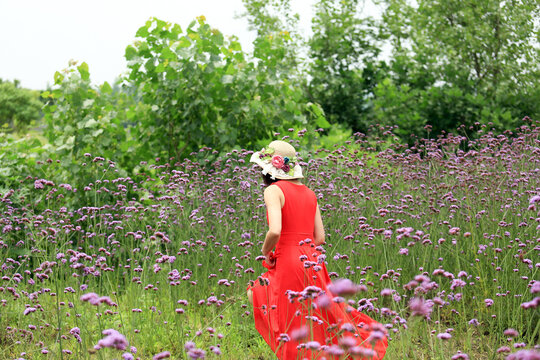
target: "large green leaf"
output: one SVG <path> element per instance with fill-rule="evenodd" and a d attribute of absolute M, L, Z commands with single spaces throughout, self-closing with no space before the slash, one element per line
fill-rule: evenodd
<path fill-rule="evenodd" d="M 131 45 L 128 45 L 126 48 L 124 57 L 125 55 L 126 60 L 131 60 L 137 56 L 138 54 L 137 49 Z"/>
<path fill-rule="evenodd" d="M 137 31 L 135 35 L 136 35 L 136 37 L 146 38 L 149 34 L 149 32 L 148 31 L 152 23 L 151 20 L 148 20 L 145 25 L 140 27 Z"/>
<path fill-rule="evenodd" d="M 86 128 L 94 127 L 98 125 L 98 123 L 95 119 L 91 118 L 85 122 L 83 127 Z"/>
<path fill-rule="evenodd" d="M 169 47 L 164 47 L 161 53 L 161 58 L 169 60 L 174 59 L 176 58 L 176 54 L 172 51 L 171 51 Z"/>
<path fill-rule="evenodd" d="M 84 62 L 76 68 L 78 70 L 80 75 L 83 80 L 88 80 L 90 75 L 88 66 L 86 62 Z"/>
<path fill-rule="evenodd" d="M 56 85 L 57 85 L 61 84 L 64 78 L 64 74 L 63 76 L 60 72 L 56 71 L 54 75 L 54 81 Z"/>

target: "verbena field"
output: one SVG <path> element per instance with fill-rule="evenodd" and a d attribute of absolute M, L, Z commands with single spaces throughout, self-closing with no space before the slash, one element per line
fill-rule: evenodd
<path fill-rule="evenodd" d="M 272 353 L 254 328 L 252 311 L 244 289 L 264 270 L 259 254 L 267 227 L 259 170 L 248 161 L 251 152 L 238 149 L 214 162 L 167 164 L 162 160 L 141 163 L 140 180 L 116 177 L 114 163 L 91 153 L 79 160 L 95 170 L 95 181 L 80 189 L 37 174 L 21 174 L 21 186 L 0 195 L 0 359 L 199 359 L 273 359 Z M 327 267 L 334 279 L 345 278 L 366 286 L 348 301 L 386 326 L 390 340 L 386 359 L 538 359 L 540 283 L 539 279 L 540 211 L 540 128 L 530 123 L 498 137 L 483 128 L 475 141 L 453 135 L 422 141 L 414 147 L 395 145 L 377 153 L 375 144 L 358 133 L 339 147 L 310 153 L 302 152 L 301 141 L 292 141 L 300 152 L 306 176 L 305 183 L 317 194 L 327 235 L 325 248 Z M 76 191 L 85 193 L 86 204 L 78 209 L 68 206 Z M 41 164 L 50 175 L 58 165 L 55 159 Z"/>

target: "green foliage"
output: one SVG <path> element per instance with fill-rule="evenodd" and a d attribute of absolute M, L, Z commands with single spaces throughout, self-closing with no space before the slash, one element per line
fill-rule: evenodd
<path fill-rule="evenodd" d="M 41 117 L 40 110 L 42 105 L 39 99 L 39 95 L 36 91 L 20 88 L 18 82 L 2 81 L 0 78 L 0 130 L 24 131 Z"/>
<path fill-rule="evenodd" d="M 435 134 L 455 130 L 461 123 L 468 128 L 475 122 L 490 123 L 499 130 L 512 128 L 524 116 L 539 117 L 540 105 L 537 100 L 540 89 L 538 26 L 535 21 L 540 13 L 540 7 L 536 1 L 505 2 L 496 0 L 484 1 L 476 0 L 464 1 L 417 1 L 417 7 L 404 0 L 382 0 L 386 7 L 383 17 L 383 30 L 393 49 L 393 57 L 389 74 L 390 81 L 380 83 L 375 92 L 375 116 L 388 124 L 396 123 L 401 127 L 402 136 L 418 129 L 425 123 L 431 125 Z"/>
<path fill-rule="evenodd" d="M 273 71 L 278 71 L 288 78 L 295 78 L 301 65 L 300 50 L 304 45 L 304 40 L 298 31 L 299 15 L 292 12 L 290 0 L 242 0 L 246 11 L 243 15 L 247 20 L 249 25 L 249 29 L 257 32 L 257 36 L 254 42 L 254 56 L 259 59 L 272 64 Z"/>
<path fill-rule="evenodd" d="M 310 57 L 309 74 L 312 80 L 309 85 L 309 95 L 312 100 L 321 104 L 331 123 L 340 123 L 345 124 L 354 130 L 366 132 L 369 123 L 372 104 L 371 99 L 374 86 L 385 76 L 386 64 L 377 60 L 380 51 L 380 47 L 377 41 L 375 22 L 371 17 L 361 18 L 357 11 L 359 0 L 319 0 L 316 6 L 316 13 L 312 23 L 313 35 L 309 41 L 309 53 Z"/>
<path fill-rule="evenodd" d="M 129 66 L 128 85 L 136 88 L 141 96 L 141 101 L 151 109 L 147 116 L 141 118 L 131 134 L 141 145 L 139 157 L 165 156 L 181 159 L 205 146 L 225 150 L 235 146 L 250 147 L 259 139 L 269 137 L 276 131 L 283 131 L 289 127 L 306 127 L 308 123 L 307 103 L 301 90 L 277 71 L 275 57 L 267 56 L 275 47 L 271 38 L 259 44 L 256 63 L 248 59 L 236 38 L 225 39 L 222 33 L 208 25 L 203 17 L 198 17 L 183 33 L 179 25 L 153 18 L 137 31 L 138 41 L 127 47 L 125 55 Z"/>
<path fill-rule="evenodd" d="M 267 1 L 257 0 L 242 0 L 244 6 L 246 11 L 243 15 L 247 18 L 249 25 L 249 29 L 256 31 L 259 37 L 274 34 L 284 30 L 291 31 L 295 31 L 297 27 L 299 19 L 299 14 L 293 14 L 290 4 L 291 0 L 271 0 Z"/>
<path fill-rule="evenodd" d="M 52 146 L 49 154 L 53 160 L 58 159 L 62 165 L 63 179 L 73 178 L 77 180 L 76 186 L 81 187 L 99 177 L 94 170 L 90 170 L 84 162 L 85 156 L 98 156 L 108 159 L 114 159 L 122 164 L 128 163 L 136 145 L 129 139 L 125 128 L 127 120 L 125 108 L 131 105 L 132 101 L 126 94 L 115 92 L 107 82 L 97 88 L 91 85 L 88 65 L 84 62 L 77 66 L 77 62 L 70 62 L 69 67 L 61 72 L 56 72 L 54 76 L 55 85 L 53 90 L 43 92 L 42 97 L 48 101 L 44 109 L 46 125 L 45 135 Z M 124 170 L 119 169 L 120 173 L 127 174 Z"/>
<path fill-rule="evenodd" d="M 426 123 L 426 120 L 418 110 L 420 104 L 422 100 L 421 92 L 416 89 L 411 89 L 407 84 L 397 85 L 388 79 L 383 80 L 374 90 L 375 99 L 374 100 L 374 118 L 379 119 L 381 123 L 395 125 L 398 127 L 393 132 L 402 138 L 407 139 L 411 133 L 419 134 L 423 131 L 423 127 Z"/>
<path fill-rule="evenodd" d="M 39 158 L 45 151 L 41 143 L 36 138 L 24 137 L 17 140 L 13 134 L 4 133 L 0 132 L 0 193 L 5 194 L 9 189 L 19 187 L 21 179 L 36 173 L 36 164 Z"/>
<path fill-rule="evenodd" d="M 313 36 L 306 42 L 275 42 L 271 53 L 296 55 L 298 61 L 282 62 L 284 70 L 298 79 L 304 78 L 306 95 L 313 103 L 320 103 L 331 124 L 341 123 L 356 131 L 367 132 L 370 125 L 398 126 L 396 132 L 404 141 L 409 141 L 411 133 L 421 136 L 425 134 L 424 125 L 430 125 L 434 134 L 455 130 L 462 124 L 467 130 L 476 122 L 487 124 L 499 130 L 511 129 L 526 115 L 536 119 L 540 114 L 540 104 L 537 100 L 540 93 L 539 23 L 540 7 L 537 1 L 530 0 L 511 2 L 499 0 L 437 1 L 377 0 L 377 4 L 385 6 L 382 20 L 378 21 L 359 13 L 360 0 L 318 0 L 312 24 Z M 297 34 L 295 21 L 287 21 L 286 11 L 289 1 L 277 0 L 266 2 L 255 0 L 244 0 L 250 25 L 258 34 L 257 42 L 265 41 L 264 35 L 275 34 L 282 28 Z M 382 61 L 380 55 L 384 44 L 391 46 L 390 60 Z M 301 57 L 303 45 L 307 45 L 308 58 L 303 61 Z"/>

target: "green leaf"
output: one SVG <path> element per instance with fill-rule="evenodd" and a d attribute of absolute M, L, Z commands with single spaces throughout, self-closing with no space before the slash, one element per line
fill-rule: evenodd
<path fill-rule="evenodd" d="M 224 75 L 222 78 L 221 82 L 224 84 L 228 84 L 233 82 L 234 77 L 231 75 Z"/>
<path fill-rule="evenodd" d="M 165 71 L 165 67 L 164 63 L 160 62 L 156 68 L 155 71 L 157 73 L 161 73 Z"/>
<path fill-rule="evenodd" d="M 181 38 L 180 38 L 178 42 L 178 47 L 182 48 L 189 47 L 191 45 L 191 41 L 189 37 L 185 36 Z"/>
<path fill-rule="evenodd" d="M 12 169 L 8 167 L 3 167 L 5 168 L 0 168 L 0 175 L 6 177 L 11 175 L 12 171 Z"/>
<path fill-rule="evenodd" d="M 93 105 L 95 100 L 93 99 L 87 99 L 83 101 L 83 109 L 86 109 L 92 106 Z"/>
<path fill-rule="evenodd" d="M 139 28 L 136 33 L 136 37 L 139 37 L 146 38 L 149 34 L 148 30 L 152 23 L 150 20 L 148 20 L 145 25 Z"/>
<path fill-rule="evenodd" d="M 231 41 L 229 45 L 229 49 L 233 50 L 234 51 L 240 51 L 242 50 L 241 45 L 238 41 Z"/>
<path fill-rule="evenodd" d="M 54 75 L 54 81 L 56 85 L 60 85 L 62 82 L 64 78 L 64 75 L 57 71 L 56 71 Z"/>
<path fill-rule="evenodd" d="M 110 94 L 112 93 L 112 89 L 109 83 L 105 81 L 101 87 L 101 93 L 106 94 Z"/>
<path fill-rule="evenodd" d="M 91 118 L 85 122 L 84 125 L 85 128 L 93 127 L 97 125 L 98 123 L 95 119 Z"/>
<path fill-rule="evenodd" d="M 88 66 L 86 62 L 84 62 L 76 68 L 79 71 L 80 75 L 83 80 L 88 80 L 90 75 Z"/>
<path fill-rule="evenodd" d="M 174 59 L 176 58 L 176 54 L 169 49 L 168 47 L 164 47 L 162 51 L 161 56 L 163 59 L 167 59 L 169 60 Z"/>
<path fill-rule="evenodd" d="M 154 19 L 156 23 L 156 26 L 152 32 L 152 33 L 156 34 L 160 32 L 165 28 L 166 28 L 167 23 L 165 21 L 155 18 Z"/>
<path fill-rule="evenodd" d="M 182 29 L 181 29 L 180 25 L 176 24 L 174 24 L 173 28 L 171 30 L 172 34 L 177 35 L 178 35 L 182 33 Z"/>
<path fill-rule="evenodd" d="M 125 55 L 126 60 L 131 60 L 135 57 L 136 57 L 138 53 L 136 48 L 131 45 L 128 45 L 126 48 L 124 57 Z"/>

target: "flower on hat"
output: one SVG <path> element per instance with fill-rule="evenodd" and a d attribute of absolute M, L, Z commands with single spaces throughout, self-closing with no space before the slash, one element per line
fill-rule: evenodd
<path fill-rule="evenodd" d="M 272 158 L 272 165 L 280 170 L 285 164 L 284 158 L 280 155 L 274 155 Z"/>

